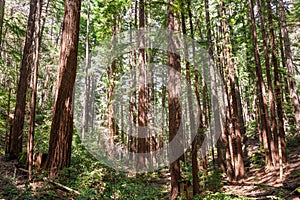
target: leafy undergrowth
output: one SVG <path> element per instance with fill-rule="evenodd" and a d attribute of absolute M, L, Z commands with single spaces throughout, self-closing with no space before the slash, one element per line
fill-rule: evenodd
<path fill-rule="evenodd" d="M 155 200 L 168 199 L 170 188 L 170 177 L 167 169 L 152 173 L 136 176 L 133 174 L 129 174 L 118 172 L 103 165 L 98 161 L 82 146 L 75 136 L 72 157 L 72 167 L 64 169 L 57 178 L 51 181 L 45 179 L 46 175 L 46 171 L 35 171 L 32 182 L 28 182 L 26 172 L 17 170 L 15 166 L 15 161 L 4 161 L 3 151 L 1 152 L 0 171 L 0 199 L 100 199 L 144 199 Z M 293 146 L 292 152 L 289 156 L 289 161 L 285 168 L 285 173 L 284 180 L 280 182 L 278 170 L 270 170 L 253 165 L 247 173 L 247 177 L 243 181 L 230 184 L 224 180 L 223 174 L 217 170 L 206 173 L 200 173 L 201 187 L 202 193 L 191 198 L 197 200 L 208 200 L 212 199 L 219 200 L 225 200 L 234 199 L 238 200 L 255 199 L 296 199 L 299 193 L 300 179 L 300 147 Z M 191 180 L 190 173 L 190 166 L 188 166 L 183 174 L 187 179 Z M 69 188 L 64 188 L 55 183 L 59 183 Z M 178 200 L 186 199 L 184 194 Z"/>

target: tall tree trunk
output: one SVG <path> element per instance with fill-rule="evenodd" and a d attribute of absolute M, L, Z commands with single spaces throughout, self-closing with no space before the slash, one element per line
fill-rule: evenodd
<path fill-rule="evenodd" d="M 42 0 L 38 0 L 37 3 L 37 7 L 35 15 L 35 27 L 36 27 L 34 35 L 34 59 L 33 67 L 32 84 L 31 98 L 30 113 L 30 122 L 28 134 L 27 149 L 27 156 L 28 176 L 29 181 L 31 178 L 31 173 L 33 161 L 33 148 L 34 142 L 35 120 L 36 108 L 37 86 L 38 73 L 39 61 L 39 56 L 41 41 L 40 23 L 41 19 L 42 5 Z"/>
<path fill-rule="evenodd" d="M 294 72 L 295 66 L 293 65 L 292 58 L 292 54 L 291 47 L 288 30 L 287 28 L 286 15 L 283 0 L 279 0 L 280 14 L 280 18 L 282 26 L 281 27 L 281 33 L 283 37 L 284 49 L 285 58 L 281 58 L 285 60 L 285 64 L 288 72 L 289 72 L 288 82 L 289 88 L 289 92 L 291 99 L 294 111 L 295 117 L 295 123 L 299 133 L 300 129 L 300 100 L 298 95 L 297 94 L 297 89 L 296 84 L 294 78 Z"/>
<path fill-rule="evenodd" d="M 228 71 L 228 77 L 229 95 L 228 97 L 229 113 L 231 125 L 229 139 L 229 143 L 231 151 L 232 159 L 232 164 L 234 169 L 234 173 L 236 180 L 238 180 L 244 177 L 245 171 L 243 158 L 242 143 L 241 124 L 240 124 L 242 116 L 239 116 L 239 111 L 237 97 L 237 92 L 239 89 L 236 83 L 236 67 L 232 57 L 232 48 L 230 35 L 228 25 L 226 18 L 225 4 L 226 3 L 222 2 L 222 14 L 223 18 L 222 22 L 223 32 L 225 39 L 224 50 L 226 67 L 226 71 Z"/>
<path fill-rule="evenodd" d="M 282 110 L 280 112 L 280 104 L 282 109 L 281 94 L 279 97 L 279 93 L 282 93 L 284 93 L 283 92 L 280 87 L 278 89 L 277 86 L 280 86 L 280 82 L 276 82 L 280 79 L 276 76 L 279 76 L 278 68 L 274 68 L 274 77 L 275 87 L 276 101 L 277 105 L 279 108 L 277 111 L 278 119 L 279 139 L 278 143 L 279 149 L 279 153 L 280 161 L 281 161 L 286 164 L 287 160 L 286 145 L 284 129 L 283 116 Z M 283 37 L 283 32 L 282 23 L 283 22 L 279 21 L 280 27 L 279 38 L 280 36 L 280 47 L 282 66 L 285 67 L 286 67 L 286 58 L 284 50 Z M 289 92 L 288 87 L 288 82 L 286 78 L 285 79 L 285 87 Z M 287 100 L 287 102 L 290 102 L 289 96 Z M 279 9 L 280 15 L 282 14 L 281 11 L 281 9 Z M 280 96 L 280 99 L 276 99 L 279 98 Z M 279 1 L 280 5 L 282 2 L 280 3 Z M 282 130 L 283 128 L 283 132 Z"/>
<path fill-rule="evenodd" d="M 65 0 L 65 7 L 63 23 L 63 27 L 59 65 L 59 74 L 56 86 L 55 98 L 49 144 L 49 153 L 46 162 L 46 167 L 50 169 L 49 177 L 51 178 L 57 175 L 59 171 L 66 167 L 70 167 L 71 155 L 71 150 L 73 131 L 73 126 L 72 97 L 76 74 L 78 49 L 79 31 L 81 0 Z"/>
<path fill-rule="evenodd" d="M 218 139 L 217 144 L 217 159 L 218 165 L 223 173 L 226 173 L 226 169 L 225 155 L 226 148 L 225 150 L 225 142 L 224 138 L 226 135 L 225 136 L 224 126 L 223 129 L 221 131 L 221 137 Z M 218 56 L 216 56 L 215 59 L 215 63 L 217 67 L 218 68 L 221 75 L 221 77 L 223 77 L 223 73 L 220 72 L 222 71 L 221 58 Z M 218 55 L 219 51 L 219 47 L 215 42 L 214 45 L 214 49 L 215 55 Z M 217 30 L 215 33 L 215 36 L 216 40 L 219 40 L 220 37 Z M 224 99 L 227 99 L 227 97 L 224 97 Z"/>
<path fill-rule="evenodd" d="M 30 74 L 30 67 L 33 63 L 33 45 L 35 26 L 35 15 L 37 8 L 37 0 L 30 0 L 30 9 L 26 33 L 25 45 L 23 51 L 23 55 L 21 67 L 17 92 L 16 102 L 14 114 L 14 118 L 11 136 L 10 149 L 10 158 L 13 159 L 17 158 L 20 152 L 22 152 L 23 131 L 24 125 L 25 110 L 26 100 L 26 94 L 28 85 L 28 81 Z"/>
<path fill-rule="evenodd" d="M 85 73 L 84 92 L 84 101 L 83 110 L 82 129 L 82 141 L 83 139 L 84 141 L 86 132 L 88 132 L 89 121 L 89 117 L 90 113 L 89 114 L 90 100 L 90 90 L 91 80 L 89 72 L 90 70 L 90 59 L 89 50 L 90 52 L 89 45 L 89 39 L 90 19 L 90 0 L 88 0 L 87 16 L 86 33 L 86 48 L 85 67 Z"/>
<path fill-rule="evenodd" d="M 274 81 L 276 100 L 277 115 L 278 121 L 278 127 L 279 135 L 278 132 L 274 132 L 274 138 L 276 154 L 276 162 L 277 160 L 276 167 L 279 161 L 279 148 L 278 150 L 279 145 L 278 142 L 281 142 L 281 154 L 280 159 L 283 159 L 283 162 L 286 162 L 286 157 L 281 156 L 286 154 L 285 134 L 284 127 L 283 114 L 281 96 L 281 87 L 279 77 L 278 60 L 276 44 L 276 40 L 274 30 L 274 26 L 272 14 L 271 4 L 270 0 L 266 0 L 267 6 L 268 20 L 270 28 L 271 43 L 272 55 L 272 63 L 274 70 Z"/>
<path fill-rule="evenodd" d="M 225 89 L 225 94 L 224 98 L 226 103 L 225 106 L 226 114 L 226 118 L 225 125 L 222 132 L 222 141 L 224 142 L 225 150 L 225 154 L 226 162 L 225 160 L 226 171 L 227 177 L 229 181 L 232 181 L 234 177 L 234 169 L 232 145 L 232 129 L 230 128 L 231 118 L 231 111 L 229 108 L 230 104 L 230 100 L 227 83 L 226 84 L 224 70 L 226 65 L 225 58 L 225 54 L 223 49 L 222 49 L 224 45 L 219 46 L 220 59 L 219 63 L 220 67 L 220 73 L 223 80 L 223 82 Z M 217 38 L 223 38 L 224 32 L 223 27 L 224 29 L 224 26 L 222 22 L 222 26 L 219 26 L 219 37 Z M 218 6 L 218 16 L 221 20 L 222 19 L 223 5 Z"/>
<path fill-rule="evenodd" d="M 273 165 L 275 166 L 277 165 L 278 157 L 278 146 L 276 149 L 277 137 L 277 126 L 275 108 L 274 98 L 273 89 L 270 70 L 271 69 L 269 60 L 268 41 L 268 36 L 266 30 L 266 24 L 264 18 L 261 0 L 258 0 L 257 3 L 260 21 L 261 21 L 261 29 L 263 40 L 264 57 L 265 59 L 266 71 L 268 90 L 268 94 L 270 106 L 271 128 L 270 133 L 272 133 L 268 136 L 270 140 L 270 148 L 272 157 Z M 271 24 L 269 24 L 270 31 L 270 33 L 273 28 Z"/>
<path fill-rule="evenodd" d="M 260 60 L 258 42 L 256 28 L 254 13 L 254 7 L 253 0 L 249 0 L 248 3 L 249 3 L 249 7 L 251 20 L 252 30 L 253 46 L 255 59 L 256 71 L 257 92 L 259 101 L 259 106 L 261 122 L 260 126 L 262 135 L 263 143 L 265 154 L 266 162 L 267 166 L 271 166 L 272 164 L 272 158 L 270 148 L 269 136 L 270 128 L 267 121 L 268 121 L 268 111 L 266 106 L 265 91 L 265 86 L 262 75 L 261 61 Z"/>
<path fill-rule="evenodd" d="M 210 16 L 209 12 L 210 12 L 209 8 L 209 4 L 208 0 L 205 0 L 205 17 L 207 33 L 206 33 L 208 44 L 208 51 L 210 58 L 209 57 L 211 63 L 209 64 L 214 65 L 214 58 L 212 44 L 212 38 L 211 27 Z M 213 167 L 215 167 L 215 156 L 214 149 L 213 140 L 211 137 L 211 145 L 212 155 Z M 218 120 L 214 120 L 215 127 L 220 127 L 218 123 L 220 122 Z M 212 91 L 213 98 L 216 98 L 216 95 L 214 91 Z M 211 108 L 207 108 L 210 109 L 215 109 L 214 106 Z M 209 119 L 209 123 L 213 123 L 210 121 Z M 216 75 L 212 75 L 210 76 L 214 76 Z M 207 163 L 207 159 L 205 162 Z M 216 83 L 211 83 L 214 84 Z M 216 86 L 211 86 L 214 87 Z M 215 102 L 214 99 L 213 101 Z M 206 99 L 208 99 L 207 97 Z M 211 136 L 212 138 L 212 135 Z M 207 166 L 206 167 L 207 169 Z"/>
<path fill-rule="evenodd" d="M 138 60 L 139 64 L 138 69 L 139 74 L 138 75 L 138 153 L 145 153 L 147 149 L 146 145 L 147 127 L 147 97 L 146 78 L 147 80 L 146 73 L 145 50 L 145 37 L 144 35 L 145 21 L 144 0 L 140 0 L 139 3 L 139 39 Z M 145 157 L 141 154 L 139 154 L 137 166 L 137 170 L 142 169 L 145 167 Z"/>
<path fill-rule="evenodd" d="M 130 94 L 130 103 L 129 107 L 130 117 L 131 123 L 129 123 L 129 133 L 132 133 L 129 135 L 128 142 L 128 148 L 129 152 L 137 152 L 136 142 L 136 138 L 137 134 L 136 131 L 137 115 L 137 111 L 136 98 L 137 94 L 136 90 L 133 90 Z M 131 84 L 131 88 L 136 88 L 136 63 L 137 61 L 136 56 L 136 52 L 132 49 L 131 48 L 130 57 L 131 55 L 130 62 L 130 79 L 132 80 L 130 84 Z M 137 1 L 135 1 L 134 7 L 132 12 L 134 13 L 134 21 L 133 28 L 137 28 Z M 130 43 L 134 42 L 133 41 L 133 36 L 131 31 L 130 33 Z M 130 23 L 130 30 L 132 30 L 132 26 Z M 133 160 L 133 158 L 129 157 L 129 159 Z M 130 154 L 130 156 L 133 156 L 133 154 Z"/>
<path fill-rule="evenodd" d="M 108 107 L 107 108 L 108 123 L 109 135 L 109 142 L 111 146 L 114 144 L 114 137 L 117 131 L 116 129 L 116 125 L 114 115 L 114 109 L 112 101 L 113 101 L 113 95 L 115 87 L 115 73 L 117 64 L 117 60 L 115 58 L 107 68 L 107 74 L 109 82 L 109 86 L 107 96 Z M 111 48 L 111 58 L 114 58 L 114 50 L 115 46 L 114 45 L 117 41 L 116 42 L 117 26 L 117 21 L 116 17 L 114 17 L 114 21 L 112 27 L 113 36 L 112 37 L 112 44 L 113 44 Z M 112 152 L 108 152 L 109 155 Z"/>
<path fill-rule="evenodd" d="M 173 32 L 175 29 L 175 18 L 172 6 L 173 6 L 173 0 L 168 0 L 167 17 L 167 26 L 169 31 L 168 38 L 168 88 L 169 94 L 168 92 L 169 106 L 169 143 L 173 140 L 178 133 L 180 127 L 181 121 L 182 109 L 179 100 L 181 93 L 181 85 L 180 78 L 181 74 L 180 57 L 177 51 L 177 47 L 174 40 L 173 36 Z M 179 159 L 174 160 L 174 156 L 171 151 L 170 158 L 173 162 L 170 165 L 171 184 L 171 188 L 170 199 L 173 200 L 177 199 L 179 192 L 179 180 L 181 179 L 180 170 L 180 166 Z M 174 141 L 180 144 L 181 141 Z M 180 146 L 177 148 L 181 148 Z"/>
<path fill-rule="evenodd" d="M 193 132 L 198 130 L 198 127 L 195 127 L 196 124 L 195 119 L 196 121 L 194 114 L 194 107 L 192 101 L 192 96 L 188 95 L 189 114 L 190 128 L 189 132 L 193 135 L 196 134 L 196 136 L 192 142 L 192 156 L 191 154 L 192 160 L 192 167 L 193 187 L 193 194 L 195 195 L 200 193 L 199 177 L 198 173 L 199 173 L 198 163 L 197 156 L 197 149 L 198 151 L 197 144 L 197 136 L 198 132 L 194 133 Z M 186 41 L 184 41 L 184 53 L 186 65 L 186 74 L 187 86 L 188 94 L 192 94 L 191 69 L 189 60 L 189 53 L 187 47 Z M 187 35 L 186 25 L 184 12 L 181 12 L 182 30 L 184 36 Z M 187 0 L 189 14 L 192 15 L 191 13 L 190 6 L 190 0 Z M 193 35 L 193 28 L 192 21 L 190 21 L 191 27 L 190 26 L 191 31 L 191 35 Z M 183 8 L 183 5 L 180 6 Z"/>

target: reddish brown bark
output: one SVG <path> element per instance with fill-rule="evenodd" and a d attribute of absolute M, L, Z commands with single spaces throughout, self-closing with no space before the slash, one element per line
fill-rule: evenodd
<path fill-rule="evenodd" d="M 281 147 L 281 156 L 282 158 L 283 162 L 286 162 L 286 157 L 282 155 L 286 155 L 285 134 L 284 128 L 283 113 L 282 107 L 281 92 L 281 87 L 279 77 L 278 60 L 276 42 L 273 19 L 272 14 L 271 4 L 270 0 L 266 0 L 267 6 L 268 20 L 270 28 L 271 43 L 272 57 L 272 63 L 274 71 L 274 77 L 275 95 L 277 112 L 278 126 L 279 135 L 277 131 L 273 134 L 274 138 L 276 154 L 276 162 L 277 162 L 275 166 L 277 166 L 279 161 L 279 146 Z M 281 145 L 278 144 L 278 142 L 281 142 Z"/>
<path fill-rule="evenodd" d="M 40 23 L 42 7 L 42 2 L 43 1 L 39 0 L 37 2 L 37 7 L 35 17 L 36 17 L 35 24 L 36 28 L 34 36 L 35 43 L 34 58 L 33 66 L 32 87 L 31 95 L 30 116 L 30 124 L 28 133 L 27 150 L 27 156 L 28 176 L 29 181 L 31 178 L 31 173 L 33 161 L 33 149 L 34 141 L 35 121 L 36 107 L 37 87 L 38 72 L 39 62 L 39 54 L 41 41 L 40 28 Z"/>
<path fill-rule="evenodd" d="M 30 67 L 33 63 L 33 43 L 35 27 L 35 15 L 37 8 L 37 0 L 30 0 L 30 9 L 26 33 L 25 45 L 23 51 L 23 55 L 21 67 L 17 92 L 16 103 L 14 114 L 14 118 L 11 136 L 10 147 L 10 158 L 13 159 L 17 158 L 22 151 L 23 132 L 24 124 L 25 111 L 26 101 L 26 94 L 28 85 L 28 81 L 30 74 Z"/>
<path fill-rule="evenodd" d="M 138 79 L 139 86 L 138 95 L 138 152 L 141 153 L 145 153 L 147 150 L 146 142 L 147 128 L 146 130 L 147 124 L 147 97 L 146 76 L 146 72 L 145 49 L 145 37 L 144 35 L 145 21 L 144 0 L 140 0 L 139 3 L 139 26 L 140 30 L 139 34 L 139 40 L 138 59 L 139 63 L 138 72 L 139 72 Z M 145 167 L 145 157 L 141 155 L 140 154 L 138 158 L 137 169 L 141 169 Z"/>
<path fill-rule="evenodd" d="M 49 144 L 49 154 L 46 161 L 46 167 L 50 169 L 49 177 L 53 177 L 57 175 L 59 171 L 66 167 L 70 167 L 71 155 L 71 150 L 73 131 L 73 108 L 72 102 L 73 92 L 76 74 L 77 62 L 80 16 L 81 0 L 65 0 L 65 9 L 64 13 L 62 37 L 60 53 L 59 68 L 59 74 L 56 86 L 55 98 Z"/>
<path fill-rule="evenodd" d="M 270 141 L 270 148 L 272 157 L 272 161 L 274 166 L 277 164 L 278 158 L 278 146 L 276 149 L 277 139 L 277 126 L 275 108 L 273 89 L 273 87 L 271 82 L 270 65 L 269 59 L 268 40 L 268 36 L 266 30 L 266 24 L 264 18 L 263 11 L 261 3 L 261 0 L 258 0 L 257 3 L 261 24 L 261 29 L 263 41 L 264 57 L 265 58 L 266 72 L 267 77 L 268 93 L 270 106 L 271 128 L 270 133 L 268 137 Z M 269 28 L 271 33 L 271 29 L 273 29 L 271 24 L 269 24 Z"/>
<path fill-rule="evenodd" d="M 284 33 L 288 38 L 288 33 L 285 26 L 285 28 L 282 27 L 284 23 L 282 22 L 285 21 L 285 13 L 283 7 L 283 1 L 281 0 L 279 2 L 279 7 L 280 15 L 281 19 L 279 23 L 281 29 L 279 33 L 280 35 L 280 46 L 282 61 L 282 65 L 283 67 L 287 67 L 288 58 L 286 57 L 284 48 L 283 35 Z M 284 124 L 282 124 L 281 118 L 283 113 L 281 111 L 277 111 L 280 113 L 277 113 L 279 119 L 278 123 L 279 133 L 279 145 L 277 146 L 280 146 L 279 151 L 281 155 L 280 154 L 283 163 L 286 163 L 287 161 L 286 144 L 284 131 L 282 131 Z M 275 86 L 276 100 L 278 105 L 276 106 L 280 106 L 281 103 L 282 105 L 281 98 L 281 94 L 279 97 L 279 92 L 281 93 L 280 87 L 277 94 L 276 90 L 277 86 L 281 84 L 275 80 Z M 275 77 L 277 73 L 277 69 L 274 69 L 274 79 L 278 79 Z M 297 104 L 295 100 L 294 107 L 294 111 L 297 110 Z M 288 91 L 288 84 L 289 86 L 287 79 L 285 79 L 286 87 Z M 286 46 L 287 51 L 288 50 L 289 42 L 286 42 L 285 44 Z M 288 101 L 286 102 L 290 102 L 290 99 L 287 94 L 286 97 Z M 292 93 L 292 90 L 289 90 L 290 94 Z M 277 100 L 280 96 L 280 101 L 279 99 Z M 290 81 L 294 81 L 292 80 L 290 79 Z M 295 119 L 296 121 L 296 116 Z"/>
<path fill-rule="evenodd" d="M 283 67 L 286 67 L 289 74 L 288 80 L 289 92 L 291 99 L 295 116 L 294 115 L 296 126 L 299 132 L 300 130 L 300 100 L 298 95 L 297 94 L 297 88 L 296 83 L 294 79 L 295 72 L 294 71 L 295 67 L 293 63 L 292 57 L 291 44 L 289 37 L 288 26 L 287 26 L 285 9 L 283 0 L 279 0 L 280 14 L 281 29 L 281 33 L 283 37 L 284 51 L 285 56 L 282 58 L 284 61 L 285 66 Z"/>
<path fill-rule="evenodd" d="M 169 32 L 168 41 L 168 67 L 169 65 L 168 74 L 168 88 L 169 94 L 168 92 L 169 106 L 169 142 L 171 142 L 178 133 L 180 126 L 181 121 L 182 109 L 179 100 L 181 91 L 180 74 L 181 73 L 180 58 L 179 54 L 175 52 L 177 52 L 177 48 L 175 44 L 174 39 L 172 36 L 175 29 L 175 18 L 173 10 L 171 7 L 173 3 L 173 0 L 168 0 L 167 20 L 167 24 Z M 179 159 L 175 159 L 174 154 L 173 156 L 171 151 L 169 157 L 173 161 L 170 165 L 171 184 L 171 188 L 170 199 L 173 200 L 177 198 L 179 194 L 179 182 L 177 182 L 181 179 L 180 172 L 180 166 Z M 174 141 L 179 144 L 178 145 L 182 142 L 177 138 L 178 141 Z M 180 146 L 177 148 L 181 148 Z"/>
<path fill-rule="evenodd" d="M 256 75 L 257 91 L 258 95 L 259 107 L 260 119 L 261 123 L 260 125 L 263 143 L 265 153 L 266 163 L 268 166 L 272 165 L 272 158 L 270 148 L 270 140 L 269 142 L 270 129 L 268 121 L 268 111 L 266 105 L 267 105 L 265 97 L 265 86 L 262 75 L 261 61 L 260 60 L 258 42 L 256 28 L 254 13 L 254 7 L 253 0 L 249 0 L 249 7 L 251 20 L 252 30 L 253 46 L 255 59 L 256 71 Z"/>
<path fill-rule="evenodd" d="M 196 136 L 193 141 L 192 144 L 192 153 L 191 157 L 192 161 L 192 167 L 193 187 L 193 194 L 195 195 L 199 193 L 200 193 L 199 176 L 198 174 L 199 172 L 197 154 L 198 147 L 197 149 L 197 135 L 198 133 L 194 133 L 192 132 L 197 131 L 197 127 L 195 127 L 196 124 L 195 119 L 196 121 L 194 114 L 194 107 L 192 101 L 192 96 L 190 95 L 188 97 L 188 103 L 189 107 L 188 108 L 189 110 L 190 130 L 189 130 L 192 136 L 196 134 Z M 190 63 L 188 59 L 189 57 L 189 53 L 188 53 L 186 41 L 184 41 L 184 53 L 186 65 L 186 78 L 188 86 L 188 94 L 193 94 L 192 93 L 192 89 L 191 84 L 192 86 L 191 79 L 191 68 Z M 185 36 L 187 34 L 186 27 L 185 16 L 183 12 L 181 12 L 182 27 L 182 31 Z M 190 20 L 192 39 L 194 34 L 192 25 L 193 26 L 191 13 L 190 4 L 189 0 L 187 1 L 188 7 L 188 12 L 190 16 L 189 20 Z M 193 46 L 193 52 L 195 51 Z M 195 56 L 193 53 L 193 57 Z"/>

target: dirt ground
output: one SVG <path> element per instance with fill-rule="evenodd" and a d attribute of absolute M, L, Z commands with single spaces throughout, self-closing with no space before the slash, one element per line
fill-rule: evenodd
<path fill-rule="evenodd" d="M 279 199 L 277 198 L 285 199 L 300 200 L 300 194 L 297 190 L 300 186 L 300 145 L 292 149 L 291 153 L 288 157 L 288 163 L 284 167 L 284 175 L 282 180 L 280 180 L 279 169 L 266 169 L 265 167 L 259 168 L 253 168 L 248 171 L 245 179 L 239 182 L 235 182 L 229 185 L 226 185 L 222 188 L 224 192 L 239 195 L 246 197 L 250 199 Z"/>

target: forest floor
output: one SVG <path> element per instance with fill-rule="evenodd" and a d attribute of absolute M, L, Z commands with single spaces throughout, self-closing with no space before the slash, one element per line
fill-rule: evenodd
<path fill-rule="evenodd" d="M 221 192 L 229 194 L 233 197 L 242 197 L 246 199 L 285 199 L 300 200 L 300 195 L 299 191 L 300 183 L 300 145 L 296 145 L 289 150 L 288 162 L 284 168 L 284 176 L 282 182 L 279 178 L 279 170 L 271 170 L 264 167 L 251 166 L 248 170 L 245 179 L 239 182 L 235 182 L 229 183 L 225 181 L 224 185 L 221 189 Z M 26 176 L 26 172 L 24 172 L 17 170 L 15 161 L 5 161 L 3 153 L 0 156 L 0 199 L 32 199 L 33 196 L 36 199 L 76 199 L 77 195 L 65 188 L 58 187 L 48 181 L 36 178 L 34 183 L 28 183 Z M 156 176 L 151 182 L 162 187 L 168 184 L 169 177 L 159 177 L 159 180 Z M 140 198 L 132 198 L 136 200 Z"/>
<path fill-rule="evenodd" d="M 279 169 L 268 169 L 264 167 L 256 168 L 257 167 L 252 167 L 247 171 L 245 179 L 239 182 L 233 182 L 227 185 L 225 184 L 222 189 L 224 192 L 245 197 L 251 199 L 279 199 L 277 198 L 285 199 L 300 200 L 300 193 L 299 189 L 300 185 L 300 147 L 298 143 L 298 146 L 290 148 L 290 152 L 291 152 L 288 156 L 288 163 L 284 167 L 284 176 L 281 182 L 279 174 Z"/>

